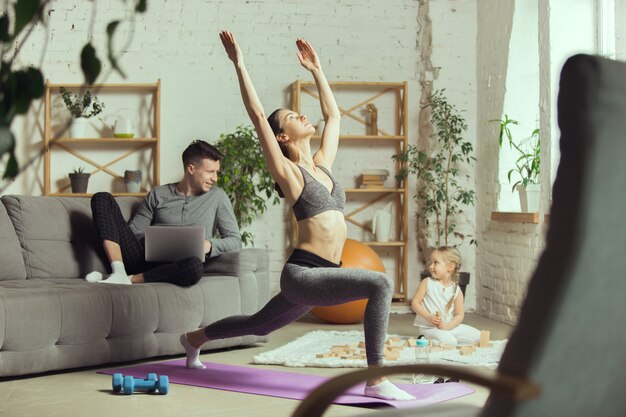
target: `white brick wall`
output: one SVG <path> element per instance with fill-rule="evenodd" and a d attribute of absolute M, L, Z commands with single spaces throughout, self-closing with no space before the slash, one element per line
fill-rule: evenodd
<path fill-rule="evenodd" d="M 137 19 L 132 41 L 125 50 L 121 65 L 128 75 L 126 81 L 113 74 L 102 82 L 153 82 L 160 77 L 162 84 L 161 134 L 162 138 L 161 183 L 176 181 L 181 177 L 180 154 L 193 138 L 204 138 L 210 141 L 218 139 L 220 133 L 233 131 L 238 125 L 249 124 L 240 96 L 234 71 L 219 42 L 218 31 L 224 28 L 234 31 L 242 47 L 248 68 L 267 111 L 289 105 L 288 85 L 296 79 L 312 80 L 296 60 L 295 38 L 302 37 L 312 41 L 320 56 L 329 80 L 368 81 L 409 81 L 411 142 L 415 140 L 419 87 L 416 83 L 419 52 L 416 42 L 418 2 L 413 0 L 373 1 L 321 0 L 317 1 L 233 0 L 200 0 L 176 1 L 150 0 L 147 14 Z M 82 82 L 78 62 L 79 51 L 88 38 L 91 15 L 90 2 L 60 0 L 52 3 L 47 26 L 39 27 L 22 51 L 22 62 L 43 63 L 45 77 L 56 83 Z M 22 163 L 33 157 L 35 162 L 5 192 L 41 195 L 43 162 L 40 157 L 43 125 L 43 106 L 38 102 L 28 115 L 13 125 L 18 141 L 18 157 Z M 284 206 L 271 207 L 250 229 L 255 235 L 255 246 L 271 249 L 272 290 L 277 291 L 280 270 L 287 255 L 288 211 Z M 102 58 L 105 51 L 104 26 L 111 20 L 125 16 L 124 1 L 98 1 L 93 37 Z M 358 160 L 356 150 L 341 149 L 335 169 L 340 175 L 350 176 L 341 169 Z M 411 246 L 409 274 L 415 278 L 418 270 L 416 250 Z M 120 38 L 115 44 L 118 49 L 126 42 L 123 36 L 131 29 L 127 23 L 118 28 Z M 368 166 L 388 163 L 390 155 L 366 162 Z M 115 113 L 116 108 L 107 108 L 105 113 Z M 59 176 L 68 168 L 62 167 Z M 105 72 L 111 68 L 105 63 Z"/>
<path fill-rule="evenodd" d="M 162 183 L 179 180 L 181 174 L 180 154 L 193 138 L 217 139 L 222 132 L 232 132 L 239 124 L 249 125 L 241 100 L 234 72 L 216 36 L 222 27 L 234 31 L 239 40 L 250 72 L 266 110 L 289 105 L 289 84 L 296 79 L 310 80 L 310 76 L 296 61 L 294 42 L 298 36 L 310 40 L 317 49 L 329 79 L 355 81 L 409 81 L 409 142 L 417 144 L 419 102 L 421 95 L 420 77 L 434 82 L 433 89 L 445 88 L 452 103 L 464 111 L 469 125 L 468 139 L 475 144 L 477 163 L 473 176 L 478 197 L 477 206 L 467 211 L 469 232 L 475 228 L 479 246 L 463 245 L 464 269 L 472 273 L 472 282 L 468 290 L 467 307 L 506 322 L 515 322 L 528 280 L 543 245 L 544 225 L 501 224 L 489 219 L 498 202 L 498 148 L 494 138 L 498 128 L 485 122 L 503 110 L 508 57 L 508 37 L 515 8 L 514 0 L 482 0 L 478 3 L 453 0 L 392 0 L 388 1 L 358 0 L 191 0 L 183 1 L 152 0 L 147 14 L 138 18 L 131 44 L 124 50 L 122 66 L 129 76 L 125 81 L 113 74 L 105 82 L 150 82 L 162 79 Z M 92 2 L 61 0 L 52 3 L 48 25 L 37 28 L 21 52 L 23 62 L 43 63 L 46 77 L 56 83 L 83 81 L 78 68 L 78 52 L 89 36 Z M 23 164 L 32 158 L 33 164 L 4 192 L 41 195 L 43 162 L 40 156 L 43 125 L 43 106 L 36 102 L 29 114 L 12 125 L 18 140 L 18 156 Z M 289 209 L 283 205 L 271 208 L 252 225 L 256 246 L 268 248 L 271 254 L 272 291 L 277 291 L 279 275 L 288 252 Z M 125 15 L 124 1 L 98 1 L 93 40 L 104 54 L 104 24 Z M 345 182 L 350 182 L 360 160 L 359 150 L 343 146 L 334 171 Z M 410 214 L 409 291 L 415 290 L 420 269 L 415 242 L 415 205 L 411 199 Z M 432 30 L 432 72 L 426 73 L 420 42 L 424 31 Z M 618 56 L 624 57 L 624 30 L 616 23 Z M 367 160 L 368 167 L 390 163 L 387 154 Z M 428 7 L 431 24 L 418 20 L 419 7 Z M 120 36 L 130 30 L 127 23 L 120 28 Z M 547 206 L 547 195 L 544 190 L 543 211 Z M 623 6 L 615 11 L 623 17 Z M 115 47 L 125 45 L 120 38 Z"/>

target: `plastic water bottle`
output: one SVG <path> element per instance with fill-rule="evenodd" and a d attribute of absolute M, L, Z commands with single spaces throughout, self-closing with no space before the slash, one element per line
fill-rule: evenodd
<path fill-rule="evenodd" d="M 415 364 L 430 364 L 430 349 L 429 344 L 427 339 L 421 338 L 416 341 L 415 352 Z M 423 384 L 430 383 L 434 381 L 434 377 L 429 375 L 421 374 L 413 374 L 413 382 L 416 384 Z"/>

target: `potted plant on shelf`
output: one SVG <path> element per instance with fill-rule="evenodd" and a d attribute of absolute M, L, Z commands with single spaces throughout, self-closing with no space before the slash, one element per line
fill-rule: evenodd
<path fill-rule="evenodd" d="M 74 170 L 69 174 L 70 182 L 72 193 L 86 193 L 87 191 L 90 174 L 85 172 L 83 167 L 74 168 Z"/>
<path fill-rule="evenodd" d="M 254 219 L 266 211 L 268 199 L 275 205 L 279 203 L 278 197 L 273 179 L 268 171 L 259 141 L 255 131 L 250 127 L 239 126 L 234 133 L 222 134 L 216 146 L 224 156 L 217 185 L 228 194 L 232 204 L 236 218 L 241 229 L 251 224 Z M 241 235 L 242 241 L 245 245 L 249 244 L 253 245 L 253 235 L 247 231 L 243 231 Z"/>
<path fill-rule="evenodd" d="M 468 238 L 470 244 L 475 244 L 473 237 L 462 233 L 459 227 L 465 207 L 474 205 L 476 197 L 467 173 L 472 167 L 475 160 L 472 144 L 464 139 L 463 135 L 467 130 L 466 121 L 457 108 L 449 102 L 443 90 L 437 90 L 431 96 L 427 106 L 430 110 L 429 122 L 432 129 L 432 138 L 426 146 L 409 145 L 406 150 L 391 157 L 402 165 L 396 179 L 405 180 L 410 173 L 417 177 L 417 191 L 414 197 L 417 204 L 417 223 L 418 246 L 421 261 L 426 264 L 426 254 L 436 247 L 445 246 L 456 246 Z M 459 279 L 459 284 L 463 290 L 469 281 L 469 273 L 461 272 Z"/>
<path fill-rule="evenodd" d="M 71 114 L 72 120 L 70 127 L 70 133 L 73 138 L 82 138 L 86 137 L 86 131 L 88 124 L 87 119 L 100 114 L 105 106 L 97 97 L 92 95 L 90 91 L 86 90 L 80 94 L 76 93 L 72 95 L 65 87 L 61 87 L 59 91 L 63 102 Z"/>
<path fill-rule="evenodd" d="M 507 114 L 504 114 L 504 118 L 491 120 L 489 122 L 496 122 L 500 124 L 498 139 L 500 148 L 502 148 L 505 137 L 509 145 L 509 148 L 514 150 L 518 156 L 515 162 L 515 166 L 508 171 L 507 176 L 509 183 L 512 183 L 512 191 L 518 190 L 520 201 L 520 207 L 522 212 L 535 212 L 539 210 L 540 184 L 540 167 L 541 163 L 540 140 L 540 130 L 537 128 L 532 131 L 531 135 L 519 140 L 515 140 L 510 129 L 510 125 L 518 125 L 519 121 L 509 118 Z"/>

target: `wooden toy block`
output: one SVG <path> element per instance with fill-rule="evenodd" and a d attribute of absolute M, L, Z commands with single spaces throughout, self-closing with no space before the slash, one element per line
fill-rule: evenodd
<path fill-rule="evenodd" d="M 480 336 L 479 347 L 484 348 L 484 347 L 488 347 L 490 336 L 490 331 L 482 330 L 480 334 Z"/>
<path fill-rule="evenodd" d="M 331 353 L 325 353 L 323 354 L 318 354 L 317 353 L 316 358 L 330 358 L 336 356 Z"/>
<path fill-rule="evenodd" d="M 391 342 L 395 343 L 399 343 L 403 340 L 399 337 L 393 337 L 389 339 Z"/>
<path fill-rule="evenodd" d="M 411 337 L 411 338 L 408 339 L 406 345 L 410 347 L 414 347 L 416 344 L 417 339 Z"/>
<path fill-rule="evenodd" d="M 404 346 L 400 345 L 388 345 L 390 346 L 385 346 L 385 350 L 394 351 L 399 351 L 404 349 Z"/>
<path fill-rule="evenodd" d="M 365 349 L 366 346 L 364 341 L 360 341 L 358 344 L 358 348 Z"/>
<path fill-rule="evenodd" d="M 454 349 L 454 347 L 450 345 L 444 344 L 439 345 L 441 346 L 443 350 L 449 350 Z"/>
<path fill-rule="evenodd" d="M 464 350 L 470 350 L 475 351 L 476 349 L 477 348 L 473 345 L 457 345 L 457 349 Z"/>
<path fill-rule="evenodd" d="M 349 345 L 336 345 L 331 347 L 331 352 L 343 353 L 352 349 Z"/>
<path fill-rule="evenodd" d="M 461 355 L 466 356 L 472 355 L 474 352 L 473 350 L 469 349 L 461 349 L 459 352 Z"/>

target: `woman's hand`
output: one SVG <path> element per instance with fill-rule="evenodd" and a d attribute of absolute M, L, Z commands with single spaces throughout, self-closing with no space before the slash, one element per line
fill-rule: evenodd
<path fill-rule="evenodd" d="M 307 70 L 312 71 L 322 69 L 317 54 L 313 48 L 310 43 L 309 43 L 303 39 L 299 38 L 296 43 L 298 49 L 297 56 L 301 65 Z"/>
<path fill-rule="evenodd" d="M 227 31 L 220 31 L 220 38 L 227 54 L 229 58 L 235 65 L 243 63 L 243 59 L 241 51 L 236 41 L 234 36 L 231 32 Z"/>

